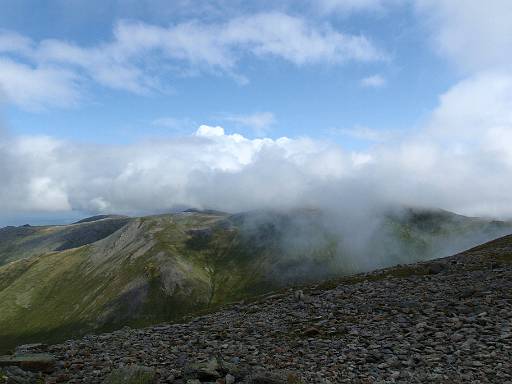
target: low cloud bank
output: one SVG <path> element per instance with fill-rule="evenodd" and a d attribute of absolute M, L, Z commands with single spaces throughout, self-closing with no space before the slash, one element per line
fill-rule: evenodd
<path fill-rule="evenodd" d="M 86 146 L 42 136 L 12 137 L 3 132 L 0 147 L 0 213 L 49 211 L 70 211 L 126 213 L 149 213 L 184 206 L 211 208 L 235 212 L 260 208 L 333 207 L 367 209 L 385 204 L 438 207 L 469 215 L 482 215 L 506 218 L 512 213 L 512 76 L 501 73 L 484 73 L 466 79 L 441 96 L 439 105 L 423 128 L 391 143 L 386 141 L 363 152 L 346 151 L 340 145 L 306 138 L 251 139 L 238 134 L 227 134 L 222 127 L 201 126 L 191 136 L 119 146 Z"/>
<path fill-rule="evenodd" d="M 191 136 L 119 146 L 86 146 L 42 136 L 12 137 L 0 128 L 0 217 L 12 217 L 39 212 L 148 213 L 186 206 L 234 211 L 267 208 L 318 207 L 331 209 L 363 211 L 389 205 L 406 205 L 444 208 L 458 213 L 506 218 L 512 216 L 512 75 L 509 67 L 511 46 L 510 1 L 500 0 L 482 7 L 481 2 L 417 0 L 414 7 L 430 35 L 431 43 L 440 55 L 451 60 L 464 78 L 439 97 L 439 104 L 421 127 L 401 136 L 376 135 L 369 129 L 351 133 L 375 141 L 370 149 L 359 152 L 348 151 L 338 144 L 304 138 L 252 139 L 236 134 L 228 134 L 220 127 L 201 126 Z M 278 57 L 298 65 L 311 63 L 385 60 L 386 56 L 365 37 L 341 34 L 328 25 L 321 25 L 279 12 L 265 12 L 210 24 L 182 23 L 163 28 L 148 24 L 123 21 L 116 25 L 111 41 L 88 48 L 57 40 L 33 41 L 25 36 L 6 31 L 0 32 L 0 73 L 4 96 L 29 109 L 64 101 L 74 103 L 80 98 L 76 76 L 92 78 L 102 85 L 143 93 L 158 86 L 159 81 L 131 61 L 150 52 L 203 69 L 214 70 L 236 75 L 238 60 L 245 55 Z M 381 10 L 393 4 L 403 4 L 402 0 L 326 1 L 320 3 L 322 12 L 343 12 Z M 274 121 L 269 113 L 257 116 L 237 116 L 238 121 L 261 129 Z M 51 95 L 37 93 L 49 83 L 58 84 Z M 18 92 L 28 83 L 38 85 L 36 93 Z M 52 81 L 55 67 L 63 74 L 62 83 Z M 13 56 L 23 57 L 26 63 L 14 63 Z M 170 39 L 184 35 L 194 37 L 190 39 Z M 277 33 L 272 26 L 285 26 Z M 46 72 L 38 73 L 42 62 Z M 198 37 L 205 45 L 194 44 Z M 167 120 L 158 123 L 179 123 Z"/>

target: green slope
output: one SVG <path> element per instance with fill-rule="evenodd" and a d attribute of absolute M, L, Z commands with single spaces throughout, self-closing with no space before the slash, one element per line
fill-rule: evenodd
<path fill-rule="evenodd" d="M 215 245 L 220 248 L 198 249 L 194 242 L 196 233 L 215 224 L 225 216 L 189 213 L 132 219 L 115 233 L 91 244 L 71 249 L 51 252 L 12 262 L 0 268 L 0 343 L 3 348 L 22 342 L 38 339 L 52 340 L 87 331 L 111 329 L 126 324 L 136 326 L 167 320 L 175 320 L 184 315 L 230 299 L 246 296 L 244 281 L 256 275 L 244 269 L 243 262 L 237 263 L 228 276 L 217 272 L 224 261 L 218 262 L 214 260 L 217 251 L 229 247 L 232 236 L 230 230 L 216 235 Z"/>
<path fill-rule="evenodd" d="M 88 332 L 112 329 L 125 325 L 138 326 L 181 319 L 185 315 L 285 286 L 401 263 L 443 256 L 511 232 L 511 224 L 464 217 L 441 211 L 404 210 L 391 212 L 381 217 L 360 242 L 353 242 L 345 228 L 337 225 L 329 215 L 315 210 L 299 210 L 291 212 L 255 212 L 233 215 L 212 211 L 205 212 L 195 211 L 139 218 L 101 218 L 67 226 L 7 228 L 0 237 L 0 260 L 6 264 L 0 267 L 0 351 L 21 343 L 37 341 L 56 341 Z"/>

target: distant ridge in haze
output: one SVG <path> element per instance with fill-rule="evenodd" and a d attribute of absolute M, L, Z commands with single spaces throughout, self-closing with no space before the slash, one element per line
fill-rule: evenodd
<path fill-rule="evenodd" d="M 72 224 L 78 224 L 96 221 L 106 219 L 115 219 L 126 218 L 129 216 L 117 215 L 95 215 L 97 216 L 93 216 L 85 218 L 75 222 L 75 223 Z"/>

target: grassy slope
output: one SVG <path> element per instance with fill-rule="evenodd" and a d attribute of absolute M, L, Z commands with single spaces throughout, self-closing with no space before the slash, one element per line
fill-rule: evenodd
<path fill-rule="evenodd" d="M 228 291 L 230 297 L 239 297 L 232 288 L 243 280 L 233 269 L 229 280 L 233 282 L 229 290 L 214 290 L 212 282 L 218 278 L 212 276 L 209 268 L 220 268 L 220 264 L 211 260 L 212 253 L 196 249 L 188 243 L 190 230 L 207 226 L 223 218 L 219 216 L 193 214 L 152 217 L 132 220 L 129 224 L 111 236 L 93 244 L 59 252 L 52 252 L 10 263 L 0 268 L 0 337 L 2 348 L 11 347 L 15 344 L 33 339 L 54 340 L 81 331 L 113 329 L 123 324 L 138 326 L 166 320 L 177 320 L 183 315 L 226 300 L 223 296 Z M 243 274 L 247 276 L 252 275 L 245 270 Z"/>
<path fill-rule="evenodd" d="M 85 332 L 113 329 L 123 325 L 140 326 L 166 321 L 178 320 L 184 315 L 238 299 L 263 293 L 281 286 L 357 271 L 356 258 L 344 257 L 343 241 L 313 212 L 301 211 L 290 214 L 249 214 L 228 216 L 220 213 L 187 213 L 131 219 L 116 232 L 91 244 L 61 251 L 48 252 L 12 262 L 0 268 L 0 350 L 22 343 L 40 340 L 55 341 Z M 400 250 L 394 264 L 431 258 L 444 241 L 449 249 L 449 239 L 473 237 L 483 229 L 488 239 L 511 227 L 443 214 L 431 213 L 391 216 L 384 221 L 382 231 L 390 231 L 384 239 L 392 239 L 393 244 L 385 244 L 381 237 L 372 238 L 370 246 L 380 249 L 381 256 Z M 0 256 L 9 257 L 5 250 L 8 245 L 5 241 Z M 61 232 L 67 228 L 57 227 Z"/>

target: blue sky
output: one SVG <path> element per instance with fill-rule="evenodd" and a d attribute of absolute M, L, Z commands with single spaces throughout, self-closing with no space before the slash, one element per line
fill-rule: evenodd
<path fill-rule="evenodd" d="M 365 61 L 349 60 L 332 63 L 329 56 L 310 63 L 298 63 L 271 55 L 256 56 L 237 53 L 242 57 L 233 69 L 237 76 L 246 76 L 248 84 L 243 85 L 232 76 L 216 68 L 193 68 L 195 64 L 169 59 L 159 62 L 155 76 L 164 90 L 155 90 L 142 94 L 99 84 L 88 78 L 80 79 L 80 101 L 71 106 L 45 105 L 28 106 L 10 102 L 4 109 L 10 127 L 15 133 L 44 134 L 66 138 L 98 142 L 132 141 L 146 135 L 171 135 L 195 130 L 198 124 L 223 125 L 229 132 L 240 131 L 250 136 L 261 135 L 262 131 L 229 119 L 229 117 L 271 113 L 274 117 L 263 131 L 271 137 L 292 136 L 332 137 L 336 140 L 351 142 L 347 136 L 333 135 L 333 131 L 361 126 L 377 129 L 411 129 L 436 105 L 438 95 L 455 81 L 457 74 L 433 50 L 425 26 L 418 22 L 416 11 L 410 4 L 393 5 L 389 9 L 325 14 L 306 2 L 300 6 L 268 6 L 273 2 L 262 2 L 256 11 L 243 6 L 234 1 L 221 3 L 228 10 L 212 16 L 204 17 L 200 2 L 178 2 L 170 6 L 158 1 L 135 2 L 53 1 L 50 5 L 28 1 L 8 1 L 0 18 L 0 26 L 5 30 L 13 31 L 33 40 L 35 44 L 50 38 L 89 47 L 112 41 L 115 24 L 125 19 L 167 28 L 194 20 L 198 23 L 221 24 L 237 17 L 247 17 L 248 12 L 278 12 L 301 20 L 320 30 L 327 23 L 333 31 L 367 38 L 386 58 Z M 372 76 L 382 81 L 364 86 L 362 80 Z M 164 69 L 166 65 L 177 67 L 169 72 Z M 179 73 L 183 71 L 197 71 L 193 74 Z M 174 119 L 174 124 L 163 124 Z"/>
<path fill-rule="evenodd" d="M 324 199 L 312 192 L 325 187 L 342 196 L 348 190 L 347 183 L 372 186 L 386 202 L 437 206 L 463 213 L 507 216 L 511 211 L 503 179 L 509 177 L 512 156 L 509 150 L 512 100 L 510 63 L 512 50 L 511 3 L 505 0 L 478 1 L 406 0 L 288 0 L 252 2 L 229 0 L 64 1 L 0 0 L 0 175 L 5 181 L 0 190 L 0 212 L 8 223 L 28 218 L 103 212 L 144 213 L 185 205 L 235 210 L 264 207 L 285 196 L 291 205 L 316 204 Z M 273 179 L 275 186 L 261 190 L 250 186 L 266 184 Z M 212 183 L 229 185 L 228 191 Z"/>

